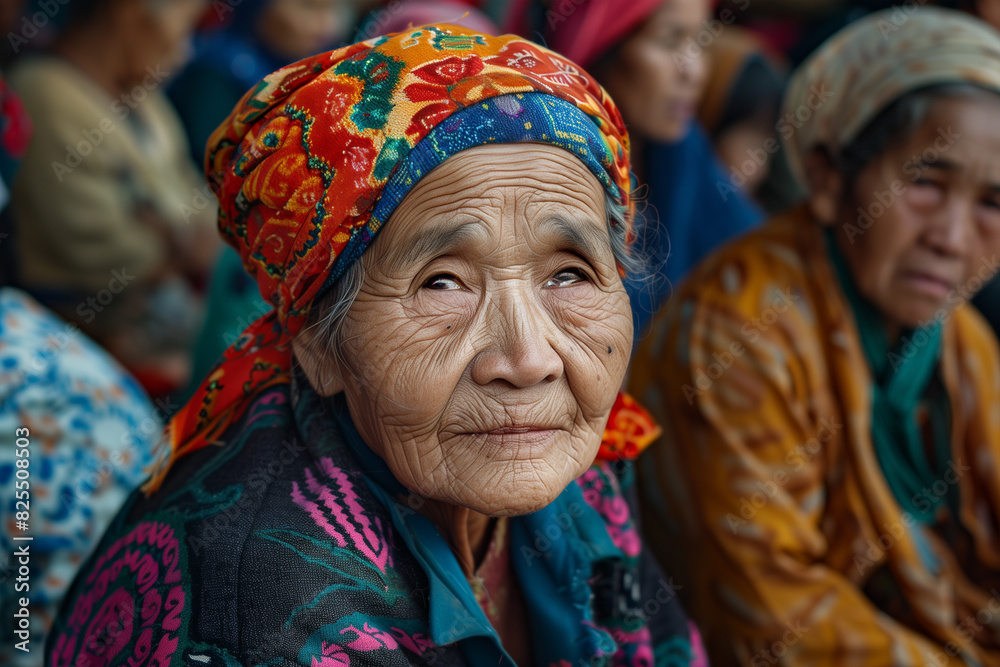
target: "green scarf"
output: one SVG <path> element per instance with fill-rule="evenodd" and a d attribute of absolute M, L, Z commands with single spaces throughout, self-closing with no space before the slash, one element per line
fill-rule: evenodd
<path fill-rule="evenodd" d="M 946 400 L 928 402 L 933 442 L 933 460 L 929 460 L 923 435 L 917 420 L 917 409 L 934 381 L 938 380 L 936 373 L 941 350 L 942 326 L 940 320 L 903 333 L 895 347 L 891 347 L 883 320 L 878 310 L 860 294 L 854 283 L 845 260 L 836 242 L 832 228 L 826 227 L 826 249 L 838 275 L 841 286 L 852 308 L 863 351 L 872 374 L 872 437 L 878 461 L 890 488 L 901 508 L 923 523 L 932 524 L 939 508 L 946 503 L 954 510 L 957 505 L 957 487 L 948 483 L 946 493 L 935 493 L 934 485 L 942 476 L 951 460 L 950 411 Z"/>

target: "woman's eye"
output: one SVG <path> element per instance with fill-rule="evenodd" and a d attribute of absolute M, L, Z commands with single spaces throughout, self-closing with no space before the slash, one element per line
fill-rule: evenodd
<path fill-rule="evenodd" d="M 562 270 L 555 274 L 550 280 L 546 282 L 546 287 L 563 287 L 586 281 L 586 276 L 582 270 L 574 268 Z"/>
<path fill-rule="evenodd" d="M 943 200 L 945 191 L 945 187 L 942 182 L 928 178 L 916 178 L 908 189 L 908 199 L 914 205 L 920 207 L 930 207 L 940 205 Z"/>
<path fill-rule="evenodd" d="M 981 211 L 979 217 L 982 222 L 991 233 L 995 233 L 1000 230 L 1000 200 L 992 197 L 988 197 L 980 202 Z"/>
<path fill-rule="evenodd" d="M 462 289 L 461 283 L 453 276 L 445 274 L 440 274 L 432 277 L 425 282 L 423 286 L 425 288 L 435 290 L 457 290 Z"/>
<path fill-rule="evenodd" d="M 1000 201 L 990 198 L 982 201 L 982 205 L 994 213 L 1000 209 Z"/>

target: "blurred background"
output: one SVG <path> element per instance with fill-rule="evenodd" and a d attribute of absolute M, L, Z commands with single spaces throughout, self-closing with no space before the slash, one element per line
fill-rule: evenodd
<path fill-rule="evenodd" d="M 305 57 L 350 43 L 432 22 L 459 23 L 487 33 L 515 32 L 564 53 L 594 74 L 619 104 L 633 140 L 632 162 L 641 203 L 640 244 L 656 274 L 635 292 L 638 330 L 669 299 L 670 289 L 712 248 L 797 202 L 801 195 L 788 172 L 779 139 L 797 120 L 781 116 L 781 102 L 788 73 L 831 34 L 860 16 L 892 5 L 878 0 L 670 0 L 677 10 L 654 20 L 660 0 L 601 2 L 586 0 L 0 0 L 0 444 L 0 617 L 13 613 L 13 536 L 16 532 L 14 429 L 27 426 L 32 434 L 33 639 L 38 647 L 67 585 L 130 491 L 141 482 L 164 423 L 245 327 L 269 311 L 234 251 L 224 246 L 216 230 L 216 203 L 202 173 L 206 141 L 242 96 L 268 73 Z M 11 623 L 0 624 L 0 665 L 41 665 L 42 652 L 15 652 Z M 940 2 L 1000 26 L 1000 0 Z M 995 289 L 991 284 L 978 297 L 985 314 L 994 317 Z M 900 18 L 923 3 L 900 3 Z M 577 11 L 596 4 L 602 11 Z"/>

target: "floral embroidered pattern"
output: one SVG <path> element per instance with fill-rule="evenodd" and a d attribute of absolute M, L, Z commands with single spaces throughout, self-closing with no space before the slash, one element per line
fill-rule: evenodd
<path fill-rule="evenodd" d="M 392 656 L 398 660 L 405 655 L 420 656 L 435 646 L 423 630 L 415 629 L 408 632 L 397 625 L 416 626 L 411 622 L 401 619 L 372 618 L 353 613 L 339 622 L 323 627 L 314 634 L 303 653 L 304 657 L 311 660 L 310 667 L 346 667 L 351 664 L 351 655 L 363 654 L 365 664 L 389 662 Z"/>
<path fill-rule="evenodd" d="M 585 501 L 598 512 L 606 521 L 609 534 L 615 544 L 629 557 L 637 557 L 641 550 L 641 539 L 632 518 L 628 504 L 622 494 L 616 477 L 607 468 L 608 463 L 599 463 L 587 470 L 576 482 L 581 488 Z"/>
<path fill-rule="evenodd" d="M 168 523 L 143 521 L 105 550 L 83 580 L 83 589 L 76 595 L 64 631 L 53 635 L 50 665 L 54 667 L 85 664 L 92 667 L 114 664 L 148 664 L 168 665 L 186 631 L 185 605 L 187 596 L 182 580 L 183 554 L 175 529 Z"/>

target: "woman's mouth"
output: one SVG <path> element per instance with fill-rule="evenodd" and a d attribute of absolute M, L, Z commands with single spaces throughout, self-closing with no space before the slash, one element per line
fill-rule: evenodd
<path fill-rule="evenodd" d="M 955 290 L 956 286 L 953 282 L 930 273 L 922 272 L 911 272 L 904 275 L 904 279 L 910 287 L 927 296 L 939 300 L 945 298 Z"/>
<path fill-rule="evenodd" d="M 468 435 L 482 439 L 489 443 L 504 446 L 531 445 L 545 444 L 552 440 L 561 429 L 547 426 L 505 426 L 483 431 L 467 433 Z"/>
<path fill-rule="evenodd" d="M 693 100 L 674 100 L 667 104 L 667 112 L 670 117 L 678 120 L 687 121 L 691 119 L 695 116 L 697 109 L 697 103 Z"/>

